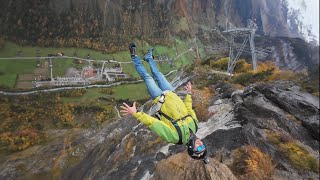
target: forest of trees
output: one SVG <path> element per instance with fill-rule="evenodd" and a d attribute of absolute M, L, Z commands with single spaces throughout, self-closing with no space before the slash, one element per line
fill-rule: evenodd
<path fill-rule="evenodd" d="M 149 27 L 158 33 L 140 34 L 144 31 L 140 25 L 133 22 L 129 11 L 121 11 L 117 20 L 118 24 L 111 26 L 104 26 L 103 13 L 99 10 L 92 10 L 87 6 L 71 7 L 66 11 L 58 13 L 52 8 L 49 7 L 50 1 L 40 1 L 14 0 L 9 2 L 4 2 L 5 10 L 0 12 L 0 32 L 6 39 L 14 41 L 21 45 L 32 44 L 30 45 L 62 47 L 81 47 L 93 49 L 109 53 L 121 50 L 127 49 L 127 42 L 131 41 L 133 37 L 139 37 L 144 36 L 143 39 L 151 42 L 164 44 L 167 40 L 169 36 L 169 30 L 163 25 L 169 23 L 168 17 L 164 13 L 162 18 L 158 17 L 150 20 L 155 21 L 162 20 L 161 24 L 155 23 Z"/>

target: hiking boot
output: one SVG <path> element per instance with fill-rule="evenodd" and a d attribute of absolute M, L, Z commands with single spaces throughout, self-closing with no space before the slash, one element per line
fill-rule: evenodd
<path fill-rule="evenodd" d="M 137 46 L 136 45 L 134 42 L 131 42 L 129 45 L 129 49 L 131 57 L 136 55 Z"/>
<path fill-rule="evenodd" d="M 154 48 L 150 48 L 147 53 L 144 57 L 144 60 L 148 62 L 150 58 L 151 59 L 154 59 L 153 52 Z"/>

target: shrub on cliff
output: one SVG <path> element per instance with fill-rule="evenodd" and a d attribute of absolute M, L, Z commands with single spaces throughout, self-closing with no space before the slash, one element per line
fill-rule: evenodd
<path fill-rule="evenodd" d="M 270 142 L 276 146 L 278 151 L 283 155 L 284 155 L 294 168 L 302 172 L 306 171 L 310 171 L 319 172 L 319 163 L 317 159 L 313 156 L 303 147 L 297 144 L 294 139 L 291 138 L 281 133 L 268 131 L 267 133 L 267 137 Z"/>
<path fill-rule="evenodd" d="M 232 82 L 236 84 L 241 84 L 239 85 L 247 86 L 256 82 L 266 81 L 267 78 L 272 74 L 272 70 L 267 70 L 265 71 L 264 71 L 256 73 L 251 72 L 243 73 L 238 75 L 233 78 Z"/>
<path fill-rule="evenodd" d="M 270 179 L 272 173 L 275 167 L 270 156 L 262 152 L 259 148 L 249 145 L 237 149 L 232 152 L 232 155 L 234 159 L 232 164 L 230 168 L 233 172 L 233 173 L 239 177 L 239 179 Z"/>
<path fill-rule="evenodd" d="M 258 67 L 256 71 L 251 70 L 247 69 L 250 67 L 249 66 L 246 62 L 242 61 L 239 65 L 238 69 L 235 71 L 241 73 L 234 76 L 234 77 L 232 81 L 233 83 L 240 84 L 244 86 L 257 82 L 271 81 L 282 80 L 291 80 L 297 82 L 299 81 L 299 77 L 293 71 L 287 70 L 281 70 L 272 62 L 267 62 L 259 63 Z"/>
<path fill-rule="evenodd" d="M 236 72 L 234 73 L 243 73 L 248 72 L 252 70 L 252 65 L 248 63 L 243 59 L 241 59 L 237 61 L 234 71 Z"/>
<path fill-rule="evenodd" d="M 114 117 L 115 113 L 114 115 L 113 106 L 111 105 L 107 105 L 103 107 L 103 111 L 97 112 L 95 118 L 97 123 L 100 124 L 101 124 L 106 121 L 109 120 Z"/>
<path fill-rule="evenodd" d="M 227 57 L 223 58 L 222 58 L 218 60 L 214 61 L 210 61 L 210 67 L 214 69 L 225 71 L 226 71 L 228 67 L 228 64 L 229 58 Z"/>

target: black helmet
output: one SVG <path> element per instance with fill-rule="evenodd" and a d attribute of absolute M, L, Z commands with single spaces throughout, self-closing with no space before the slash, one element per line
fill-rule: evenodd
<path fill-rule="evenodd" d="M 187 144 L 188 153 L 191 158 L 198 159 L 205 159 L 207 153 L 207 149 L 205 145 L 202 145 L 205 147 L 203 148 L 199 151 L 195 151 L 194 149 L 195 145 L 195 142 L 198 138 L 192 133 L 190 136 L 190 138 Z"/>

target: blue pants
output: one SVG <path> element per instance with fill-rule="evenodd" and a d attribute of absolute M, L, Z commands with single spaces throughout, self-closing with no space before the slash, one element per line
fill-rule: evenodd
<path fill-rule="evenodd" d="M 163 91 L 168 90 L 173 91 L 174 89 L 170 83 L 169 83 L 165 77 L 158 69 L 155 62 L 152 57 L 152 56 L 147 54 L 145 57 L 146 60 L 149 64 L 154 79 L 152 78 L 146 70 L 142 63 L 140 58 L 136 55 L 132 56 L 132 60 L 137 71 L 140 76 L 144 81 L 146 85 L 148 93 L 149 93 L 152 99 L 154 99 L 159 96 L 160 96 Z M 156 84 L 155 80 L 157 81 L 158 85 Z"/>

